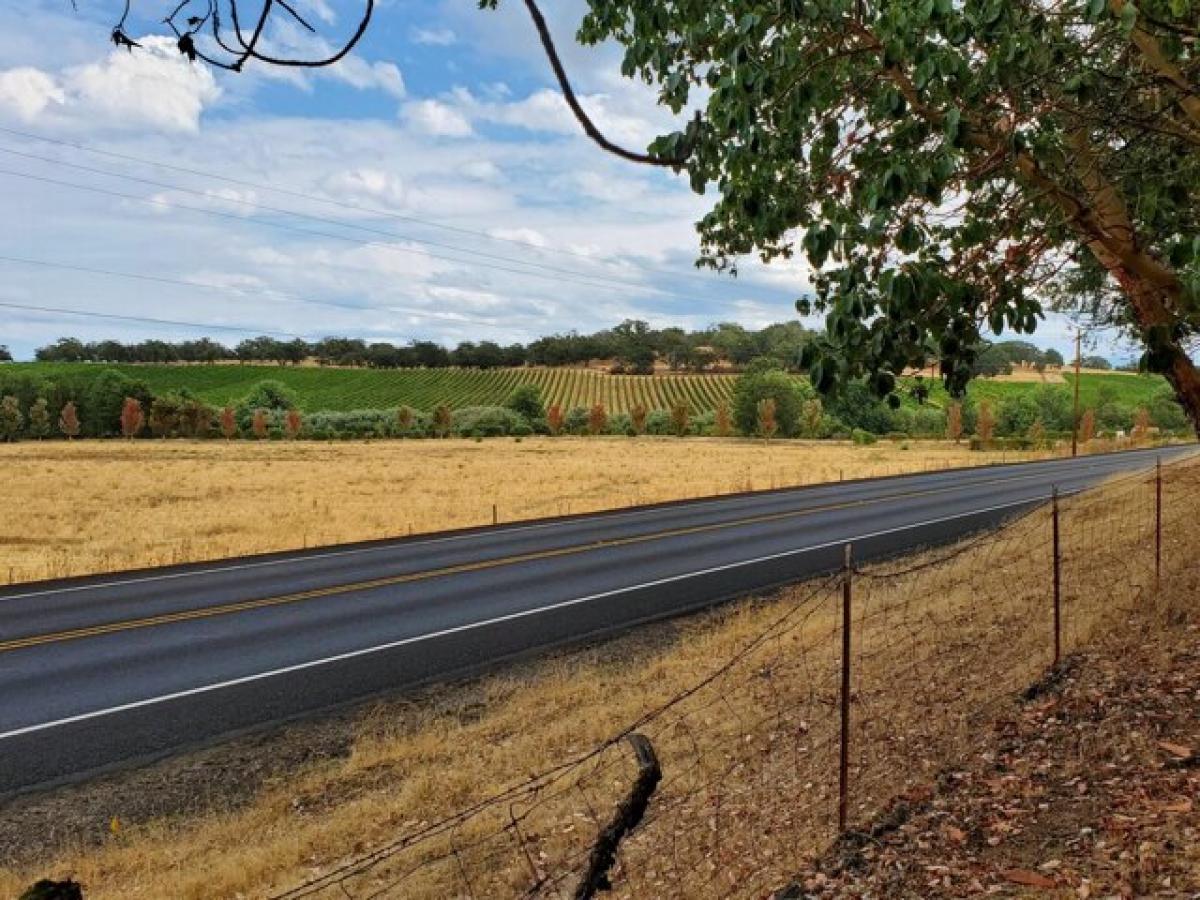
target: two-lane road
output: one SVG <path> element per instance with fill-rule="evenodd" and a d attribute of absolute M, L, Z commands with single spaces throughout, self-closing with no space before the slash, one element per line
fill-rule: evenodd
<path fill-rule="evenodd" d="M 834 568 L 848 540 L 863 560 L 945 540 L 990 525 L 1046 500 L 1053 487 L 1068 493 L 1194 450 L 1188 447 L 898 477 L 694 501 L 448 534 L 0 589 L 0 795 L 178 749 L 230 733 L 390 690 L 487 667 L 508 657 L 618 630 Z"/>

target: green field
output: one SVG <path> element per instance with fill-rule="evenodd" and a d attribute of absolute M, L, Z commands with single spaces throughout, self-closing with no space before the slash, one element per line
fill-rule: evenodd
<path fill-rule="evenodd" d="M 213 405 L 236 404 L 259 381 L 270 379 L 286 384 L 304 412 L 387 408 L 406 405 L 425 412 L 444 402 L 452 408 L 503 404 L 515 387 L 525 383 L 541 387 L 546 404 L 559 404 L 565 409 L 603 403 L 610 413 L 626 412 L 639 402 L 649 409 L 668 409 L 675 400 L 686 400 L 695 414 L 710 411 L 722 400 L 730 400 L 736 374 L 669 374 L 649 376 L 611 375 L 596 371 L 568 368 L 375 370 L 255 365 L 116 365 L 112 367 L 146 383 L 155 394 L 186 388 Z M 1104 390 L 1117 402 L 1135 407 L 1143 404 L 1166 384 L 1160 377 L 1117 374 L 1082 374 L 1080 388 L 1082 407 L 1095 406 Z M 1038 388 L 1037 383 L 978 380 L 970 386 L 970 395 L 977 400 L 987 398 L 997 402 Z M 94 363 L 19 363 L 5 368 L 39 374 L 94 372 L 102 367 Z M 930 404 L 940 407 L 949 399 L 940 383 L 926 379 L 931 388 Z M 1066 389 L 1071 389 L 1073 376 L 1068 373 Z"/>

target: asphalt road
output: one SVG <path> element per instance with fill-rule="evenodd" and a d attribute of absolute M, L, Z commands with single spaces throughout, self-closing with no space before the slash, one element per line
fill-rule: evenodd
<path fill-rule="evenodd" d="M 837 567 L 845 541 L 852 541 L 860 561 L 952 539 L 1044 503 L 1054 486 L 1064 493 L 1195 450 L 1179 448 L 870 480 L 678 503 L 447 534 L 0 589 L 0 796 L 191 747 L 232 733 L 388 691 L 483 669 L 501 660 L 677 614 Z"/>

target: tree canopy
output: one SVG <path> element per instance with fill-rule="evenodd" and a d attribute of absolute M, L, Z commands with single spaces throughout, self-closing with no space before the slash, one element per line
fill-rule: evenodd
<path fill-rule="evenodd" d="M 1200 330 L 1200 103 L 1195 0 L 1045 0 L 1034 2 L 923 0 L 591 0 L 578 36 L 585 44 L 615 39 L 625 50 L 623 73 L 659 87 L 660 102 L 678 112 L 699 101 L 704 114 L 680 131 L 656 139 L 650 151 L 666 158 L 687 146 L 685 168 L 696 191 L 717 190 L 713 210 L 699 222 L 703 261 L 720 268 L 753 251 L 768 260 L 803 252 L 817 271 L 816 296 L 797 305 L 827 314 L 827 335 L 810 350 L 814 381 L 822 390 L 867 373 L 878 393 L 890 394 L 902 367 L 927 361 L 930 338 L 948 388 L 960 392 L 969 378 L 982 331 L 1031 333 L 1049 301 L 1126 328 L 1144 342 L 1146 367 L 1165 373 L 1194 420 L 1200 416 L 1200 379 L 1188 354 Z"/>

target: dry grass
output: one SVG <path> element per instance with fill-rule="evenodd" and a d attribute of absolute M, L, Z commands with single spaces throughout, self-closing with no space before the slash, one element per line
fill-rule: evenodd
<path fill-rule="evenodd" d="M 495 503 L 501 522 L 740 491 L 993 462 L 1000 455 L 975 453 L 946 442 L 883 443 L 864 447 L 833 443 L 697 439 L 560 439 L 320 443 L 184 442 L 55 442 L 0 445 L 0 508 L 10 512 L 0 520 L 0 584 L 386 537 L 489 523 Z"/>
<path fill-rule="evenodd" d="M 35 875 L 72 873 L 86 884 L 89 898 L 198 898 L 264 895 L 330 869 L 336 862 L 404 836 L 504 788 L 524 784 L 529 773 L 580 754 L 634 723 L 655 742 L 665 774 L 644 823 L 622 849 L 616 897 L 761 897 L 796 872 L 834 834 L 839 588 L 823 581 L 684 621 L 672 645 L 622 660 L 583 651 L 532 667 L 527 678 L 485 678 L 472 704 L 455 709 L 418 709 L 401 725 L 366 728 L 347 759 L 311 767 L 235 812 L 129 828 L 99 848 L 75 851 L 0 878 L 0 894 L 12 894 Z M 915 558 L 873 567 L 855 580 L 852 822 L 865 823 L 886 799 L 972 751 L 986 717 L 1046 669 L 1051 653 L 1049 515 L 1042 509 L 997 533 Z M 532 789 L 525 787 L 423 841 L 416 841 L 344 885 L 351 897 L 506 897 L 530 887 L 533 868 L 568 889 L 580 857 L 632 774 L 627 751 L 619 742 Z M 1156 593 L 1153 586 L 1153 493 L 1142 477 L 1064 503 L 1064 615 L 1067 650 L 1121 620 L 1130 605 L 1175 604 L 1197 585 L 1197 563 L 1182 535 L 1190 535 L 1200 463 L 1171 467 L 1166 488 L 1167 582 L 1177 593 Z M 334 885 L 322 897 L 347 896 Z"/>

